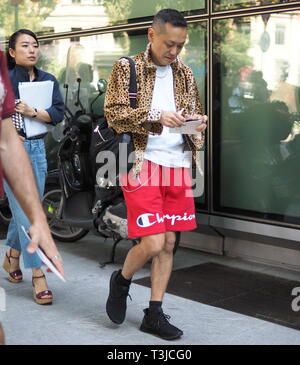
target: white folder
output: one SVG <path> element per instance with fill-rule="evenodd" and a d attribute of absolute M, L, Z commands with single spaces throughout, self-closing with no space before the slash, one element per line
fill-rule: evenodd
<path fill-rule="evenodd" d="M 37 82 L 19 82 L 19 89 L 20 99 L 28 105 L 33 108 L 40 109 L 46 109 L 52 106 L 52 99 L 54 82 L 50 80 L 45 81 Z M 46 133 L 54 127 L 48 124 L 50 123 L 43 122 L 36 119 L 25 116 L 24 115 L 24 119 L 26 134 L 27 137 L 32 137 L 36 136 L 40 134 Z"/>

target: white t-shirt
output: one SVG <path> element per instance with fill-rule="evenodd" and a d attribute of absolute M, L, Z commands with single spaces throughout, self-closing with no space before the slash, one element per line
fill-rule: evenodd
<path fill-rule="evenodd" d="M 161 135 L 149 135 L 146 149 L 144 155 L 145 159 L 164 166 L 171 167 L 190 167 L 190 159 L 188 159 L 188 151 L 184 152 L 184 142 L 181 134 L 173 133 L 168 132 L 170 128 L 164 126 Z M 153 94 L 151 109 L 158 109 L 164 111 L 176 111 L 174 92 L 173 72 L 171 66 L 157 66 L 155 84 Z"/>

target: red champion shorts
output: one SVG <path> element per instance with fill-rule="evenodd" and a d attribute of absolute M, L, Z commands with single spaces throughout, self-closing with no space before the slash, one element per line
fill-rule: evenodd
<path fill-rule="evenodd" d="M 134 179 L 130 173 L 121 176 L 121 183 L 127 207 L 128 233 L 128 238 L 133 238 L 172 231 L 188 231 L 196 228 L 194 199 L 191 187 L 191 180 L 188 168 L 172 168 L 158 165 L 145 159 L 141 172 L 137 179 Z"/>

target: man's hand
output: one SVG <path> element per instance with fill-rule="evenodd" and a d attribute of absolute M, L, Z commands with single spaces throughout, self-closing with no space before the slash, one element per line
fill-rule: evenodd
<path fill-rule="evenodd" d="M 201 115 L 197 114 L 191 115 L 186 114 L 184 117 L 186 118 L 184 119 L 200 120 L 198 121 L 202 123 L 197 127 L 195 128 L 197 132 L 203 132 L 207 127 L 208 116 L 206 115 Z"/>
<path fill-rule="evenodd" d="M 63 276 L 64 276 L 63 262 L 51 235 L 47 222 L 43 218 L 37 222 L 34 222 L 31 226 L 29 232 L 31 239 L 30 243 L 27 248 L 28 253 L 34 253 L 39 245 L 45 253 L 52 261 L 54 265 Z"/>
<path fill-rule="evenodd" d="M 168 127 L 172 128 L 181 126 L 184 124 L 185 120 L 185 119 L 182 115 L 177 112 L 170 111 L 162 111 L 161 113 L 161 117 L 159 121 L 162 125 Z"/>
<path fill-rule="evenodd" d="M 49 257 L 60 256 L 51 235 L 43 209 L 41 204 L 32 169 L 28 156 L 18 136 L 10 118 L 2 119 L 1 125 L 0 142 L 0 157 L 4 171 L 4 175 L 15 196 L 31 223 L 30 231 L 30 235 L 32 239 L 27 249 L 29 253 L 33 253 L 39 245 Z M 64 274 L 63 266 L 61 260 L 53 260 L 55 265 L 62 275 Z"/>
<path fill-rule="evenodd" d="M 22 101 L 17 104 L 16 103 L 15 110 L 16 112 L 20 113 L 25 116 L 31 117 L 35 112 L 34 108 L 31 107 L 26 104 L 26 103 Z"/>

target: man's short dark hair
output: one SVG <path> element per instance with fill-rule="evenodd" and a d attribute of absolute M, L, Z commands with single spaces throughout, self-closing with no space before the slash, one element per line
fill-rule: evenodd
<path fill-rule="evenodd" d="M 177 27 L 182 27 L 187 28 L 187 23 L 185 19 L 182 14 L 178 11 L 174 9 L 162 9 L 154 16 L 152 26 L 156 25 L 164 25 L 167 23 Z"/>

